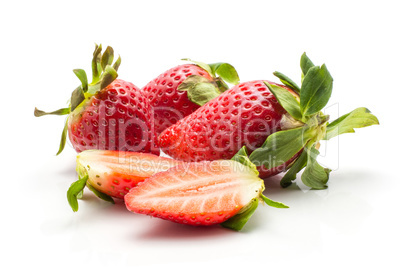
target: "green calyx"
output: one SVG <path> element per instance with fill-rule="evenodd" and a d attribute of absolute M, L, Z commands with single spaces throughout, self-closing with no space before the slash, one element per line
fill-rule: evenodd
<path fill-rule="evenodd" d="M 73 183 L 72 183 L 67 192 L 67 199 L 70 206 L 74 212 L 77 212 L 79 207 L 78 204 L 78 199 L 82 198 L 85 187 L 89 189 L 99 198 L 110 203 L 114 203 L 113 198 L 106 194 L 99 191 L 91 185 L 88 173 L 85 167 L 82 166 L 79 162 L 79 156 L 77 156 L 77 165 L 76 169 L 79 179 Z"/>
<path fill-rule="evenodd" d="M 265 188 L 264 182 L 258 177 L 259 173 L 256 167 L 250 160 L 247 155 L 246 148 L 242 147 L 237 154 L 232 157 L 231 161 L 236 161 L 251 169 L 254 174 L 255 172 L 255 179 L 260 180 L 262 185 L 260 190 L 257 196 L 250 201 L 247 205 L 240 209 L 240 210 L 237 214 L 221 224 L 223 227 L 232 229 L 236 231 L 241 230 L 254 213 L 257 208 L 260 201 L 272 207 L 279 208 L 288 208 L 288 206 L 282 203 L 274 201 L 268 198 L 262 194 Z"/>
<path fill-rule="evenodd" d="M 181 60 L 190 61 L 194 63 L 209 73 L 209 74 L 214 80 L 210 80 L 202 76 L 192 75 L 188 77 L 179 85 L 178 90 L 187 91 L 187 93 L 189 100 L 201 106 L 214 98 L 218 96 L 223 92 L 229 89 L 227 83 L 234 85 L 238 84 L 240 82 L 239 77 L 237 72 L 233 66 L 227 63 L 220 63 L 208 64 L 200 62 L 185 58 Z"/>
<path fill-rule="evenodd" d="M 89 84 L 86 72 L 82 69 L 74 69 L 73 71 L 81 83 L 72 93 L 70 101 L 69 107 L 50 112 L 46 112 L 35 108 L 34 116 L 39 117 L 46 115 L 65 115 L 69 114 L 79 107 L 83 105 L 84 101 L 96 94 L 113 82 L 118 76 L 117 71 L 121 62 L 120 55 L 113 65 L 114 55 L 113 47 L 108 46 L 102 55 L 102 45 L 95 44 L 95 49 L 93 53 L 92 64 L 92 82 Z M 66 120 L 61 139 L 59 148 L 57 155 L 63 151 L 66 142 L 67 130 L 67 122 Z"/>
<path fill-rule="evenodd" d="M 333 80 L 326 66 L 315 66 L 305 53 L 301 57 L 300 65 L 302 72 L 302 83 L 300 87 L 286 76 L 278 72 L 274 73 L 285 85 L 295 92 L 293 93 L 285 88 L 273 84 L 265 83 L 281 105 L 288 113 L 281 122 L 282 130 L 274 133 L 269 136 L 261 147 L 253 151 L 249 156 L 250 161 L 257 166 L 263 165 L 267 168 L 275 168 L 290 161 L 295 154 L 299 156 L 286 166 L 287 172 L 280 182 L 283 187 L 289 186 L 296 178 L 296 174 L 304 169 L 301 179 L 305 185 L 313 189 L 326 189 L 330 170 L 321 166 L 317 161 L 318 149 L 321 140 L 328 140 L 340 134 L 355 132 L 354 129 L 379 124 L 378 119 L 365 108 L 358 108 L 351 112 L 342 116 L 334 121 L 329 122 L 329 116 L 323 114 L 322 110 L 327 104 L 331 96 L 333 84 Z M 286 124 L 286 119 L 292 121 Z"/>

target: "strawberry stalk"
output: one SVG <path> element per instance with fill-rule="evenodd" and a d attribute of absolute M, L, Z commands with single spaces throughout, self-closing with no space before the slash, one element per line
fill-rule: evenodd
<path fill-rule="evenodd" d="M 303 151 L 289 167 L 287 172 L 280 182 L 283 187 L 289 186 L 296 177 L 297 173 L 304 169 L 301 179 L 305 185 L 313 189 L 326 189 L 330 170 L 321 166 L 316 160 L 319 153 L 318 148 L 321 140 L 327 140 L 344 133 L 353 133 L 354 129 L 379 124 L 378 119 L 366 108 L 358 108 L 340 117 L 334 121 L 329 122 L 329 116 L 323 114 L 321 110 L 325 107 L 329 100 L 332 92 L 333 80 L 325 64 L 321 66 L 315 66 L 305 53 L 301 57 L 300 65 L 302 70 L 302 84 L 300 89 L 296 83 L 283 74 L 278 72 L 273 73 L 287 86 L 300 94 L 297 98 L 285 88 L 265 82 L 266 85 L 281 105 L 288 113 L 289 129 L 277 132 L 269 136 L 261 147 L 253 151 L 249 156 L 251 162 L 258 166 L 263 164 L 267 168 L 274 168 L 288 161 L 298 152 Z M 244 147 L 238 154 L 248 156 Z"/>
<path fill-rule="evenodd" d="M 114 81 L 118 77 L 117 71 L 121 62 L 120 55 L 113 65 L 114 53 L 112 47 L 108 46 L 102 55 L 102 45 L 96 45 L 93 53 L 92 66 L 92 82 L 88 84 L 87 73 L 82 69 L 74 69 L 73 71 L 81 83 L 72 93 L 70 100 L 69 107 L 50 112 L 46 112 L 35 108 L 34 114 L 37 118 L 46 115 L 67 115 L 71 113 L 76 109 L 82 105 L 84 101 L 106 87 Z M 60 154 L 63 150 L 66 142 L 68 118 L 67 118 L 64 126 L 58 151 L 56 155 Z"/>

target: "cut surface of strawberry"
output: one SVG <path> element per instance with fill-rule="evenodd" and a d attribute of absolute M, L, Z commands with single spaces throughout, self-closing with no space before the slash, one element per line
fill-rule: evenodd
<path fill-rule="evenodd" d="M 111 197 L 116 198 L 123 199 L 129 190 L 134 187 L 139 183 L 158 172 L 165 171 L 179 163 L 180 162 L 169 158 L 157 156 L 153 154 L 133 152 L 99 150 L 87 150 L 77 155 L 77 170 L 80 180 L 73 184 L 72 186 L 85 177 L 85 184 L 81 184 L 81 192 L 86 185 L 99 197 L 108 201 L 114 201 Z M 74 195 L 70 196 L 69 201 Z"/>
<path fill-rule="evenodd" d="M 227 222 L 227 227 L 240 230 L 256 208 L 259 200 L 263 197 L 264 183 L 258 176 L 257 168 L 247 166 L 233 160 L 218 160 L 216 161 L 209 161 L 186 163 L 182 163 L 164 172 L 160 172 L 140 183 L 125 196 L 125 202 L 128 209 L 133 212 L 152 216 L 184 224 L 199 226 L 207 226 Z M 233 216 L 241 216 L 234 224 L 229 221 Z"/>

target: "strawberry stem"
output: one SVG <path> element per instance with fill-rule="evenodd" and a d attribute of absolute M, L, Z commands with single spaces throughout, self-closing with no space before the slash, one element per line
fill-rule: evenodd
<path fill-rule="evenodd" d="M 273 168 L 287 162 L 300 151 L 298 158 L 287 167 L 288 171 L 281 181 L 281 187 L 288 187 L 296 178 L 296 174 L 305 168 L 301 178 L 304 184 L 314 189 L 324 189 L 329 179 L 330 170 L 319 165 L 316 160 L 319 153 L 317 146 L 321 140 L 328 140 L 340 134 L 354 132 L 354 129 L 379 124 L 378 119 L 365 108 L 358 108 L 328 124 L 329 115 L 324 115 L 321 110 L 326 106 L 332 93 L 333 79 L 325 65 L 315 66 L 304 52 L 301 58 L 300 64 L 302 72 L 302 84 L 300 88 L 290 79 L 281 73 L 273 72 L 285 85 L 294 91 L 300 91 L 299 97 L 285 88 L 265 82 L 265 84 L 281 105 L 287 112 L 285 116 L 294 120 L 290 127 L 282 127 L 282 130 L 269 135 L 263 145 L 252 152 L 249 157 L 251 162 L 258 166 L 263 165 L 267 168 Z M 240 149 L 239 153 L 244 153 Z"/>

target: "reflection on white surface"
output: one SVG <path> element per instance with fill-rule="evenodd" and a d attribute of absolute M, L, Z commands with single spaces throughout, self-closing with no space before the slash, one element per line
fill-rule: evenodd
<path fill-rule="evenodd" d="M 290 209 L 277 209 L 261 205 L 249 222 L 241 232 L 235 232 L 218 226 L 210 227 L 191 227 L 128 212 L 121 200 L 113 205 L 98 199 L 88 191 L 80 202 L 80 210 L 74 214 L 64 200 L 58 202 L 58 206 L 54 207 L 64 213 L 58 214 L 49 210 L 40 225 L 41 233 L 49 246 L 61 240 L 65 250 L 81 264 L 90 264 L 94 263 L 110 267 L 116 263 L 128 266 L 145 266 L 155 264 L 156 257 L 158 265 L 184 262 L 204 262 L 243 256 L 248 257 L 258 251 L 258 256 L 269 257 L 269 260 L 284 260 L 288 257 L 309 256 L 313 257 L 327 249 L 333 238 L 356 237 L 364 228 L 365 223 L 373 211 L 371 204 L 356 192 L 372 174 L 356 174 L 345 172 L 338 179 L 360 177 L 352 185 L 336 179 L 331 180 L 330 186 L 327 190 L 315 191 L 301 191 L 296 184 L 284 190 L 279 185 L 280 175 L 266 180 L 266 190 L 264 194 L 271 198 L 288 204 Z M 64 198 L 63 189 L 56 191 Z M 366 189 L 375 185 L 365 185 Z"/>

